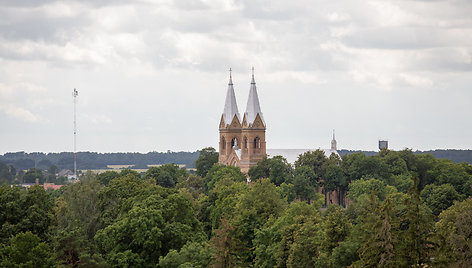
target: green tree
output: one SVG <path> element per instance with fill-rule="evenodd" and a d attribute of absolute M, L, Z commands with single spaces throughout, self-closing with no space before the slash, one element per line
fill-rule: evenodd
<path fill-rule="evenodd" d="M 207 243 L 194 242 L 190 242 L 186 244 L 179 250 L 172 249 L 165 257 L 160 257 L 159 262 L 159 267 L 174 268 L 195 267 L 195 268 L 199 267 L 202 268 L 209 267 L 210 263 L 211 256 L 211 252 L 208 247 Z"/>
<path fill-rule="evenodd" d="M 13 180 L 14 176 L 11 172 L 11 166 L 8 166 L 1 162 L 0 163 L 0 184 L 10 184 Z"/>
<path fill-rule="evenodd" d="M 255 251 L 254 249 L 255 258 L 254 262 L 256 267 L 285 267 L 306 261 L 307 256 L 309 261 L 303 264 L 308 265 L 314 262 L 310 259 L 319 255 L 319 248 L 322 238 L 321 218 L 319 210 L 322 202 L 321 200 L 309 205 L 305 202 L 292 202 L 280 217 L 273 218 L 266 223 L 263 228 L 256 229 L 254 243 Z"/>
<path fill-rule="evenodd" d="M 295 169 L 293 182 L 293 186 L 297 199 L 308 201 L 314 198 L 316 193 L 318 189 L 318 184 L 316 176 L 312 168 L 305 166 L 300 166 Z"/>
<path fill-rule="evenodd" d="M 120 174 L 118 172 L 114 171 L 106 171 L 102 173 L 99 173 L 96 178 L 100 183 L 104 185 L 108 185 L 111 180 L 116 178 L 120 177 Z"/>
<path fill-rule="evenodd" d="M 62 264 L 73 267 L 81 266 L 96 267 L 104 264 L 102 258 L 96 254 L 95 248 L 94 237 L 100 226 L 100 211 L 98 206 L 99 200 L 99 193 L 103 187 L 94 176 L 88 174 L 78 182 L 65 187 L 63 194 L 55 200 L 55 205 L 54 209 L 56 218 L 55 219 L 56 225 L 54 228 L 54 240 L 55 250 L 57 257 Z"/>
<path fill-rule="evenodd" d="M 24 233 L 19 233 L 9 239 L 8 243 L 4 245 L 0 244 L 0 267 L 23 267 L 28 268 L 45 267 L 43 268 L 53 267 L 55 263 L 52 252 L 47 243 L 41 241 L 39 237 L 29 231 Z"/>
<path fill-rule="evenodd" d="M 242 173 L 238 167 L 230 166 L 215 164 L 203 179 L 205 186 L 207 192 L 211 191 L 217 182 L 221 180 L 226 178 L 234 181 L 235 182 L 246 182 L 246 176 Z"/>
<path fill-rule="evenodd" d="M 295 167 L 297 168 L 301 166 L 311 167 L 318 178 L 318 181 L 324 177 L 327 159 L 323 151 L 318 149 L 314 151 L 308 151 L 300 155 L 296 161 L 295 162 Z"/>
<path fill-rule="evenodd" d="M 218 229 L 222 218 L 232 219 L 232 218 L 236 213 L 236 207 L 241 198 L 241 196 L 245 194 L 249 191 L 249 187 L 243 182 L 236 183 L 232 180 L 227 178 L 218 182 L 212 190 L 209 195 L 209 218 L 213 230 Z"/>
<path fill-rule="evenodd" d="M 368 196 L 373 192 L 375 193 L 376 197 L 380 199 L 380 200 L 384 200 L 388 194 L 395 190 L 387 187 L 384 182 L 376 179 L 371 179 L 363 180 L 365 179 L 360 179 L 349 183 L 348 198 L 352 200 L 359 200 Z"/>
<path fill-rule="evenodd" d="M 323 246 L 328 255 L 331 255 L 333 249 L 337 247 L 340 243 L 346 239 L 350 233 L 352 228 L 352 224 L 341 206 L 335 205 L 330 205 L 327 209 L 322 224 L 324 232 L 324 239 L 322 243 Z"/>
<path fill-rule="evenodd" d="M 439 215 L 439 220 L 436 224 L 437 235 L 435 241 L 439 245 L 437 255 L 437 264 L 444 266 L 455 267 L 472 267 L 472 197 L 469 198 L 461 202 L 457 202 Z"/>
<path fill-rule="evenodd" d="M 428 265 L 431 259 L 432 245 L 431 236 L 433 228 L 433 221 L 432 216 L 426 212 L 426 208 L 422 205 L 418 189 L 418 179 L 414 178 L 415 183 L 408 193 L 409 198 L 405 201 L 406 211 L 401 217 L 402 225 L 407 226 L 407 230 L 402 233 L 401 239 L 403 242 L 400 246 L 402 251 L 399 255 L 403 256 L 403 261 L 402 265 L 417 266 Z"/>
<path fill-rule="evenodd" d="M 44 175 L 42 170 L 34 168 L 30 168 L 23 176 L 23 178 L 22 178 L 24 183 L 35 183 L 36 181 L 36 179 L 38 179 L 40 184 L 44 183 L 45 180 Z"/>
<path fill-rule="evenodd" d="M 190 174 L 187 178 L 182 177 L 180 178 L 178 183 L 175 188 L 184 188 L 186 189 L 192 194 L 193 198 L 198 198 L 199 194 L 204 194 L 204 188 L 205 190 L 204 183 L 202 177 L 201 177 L 197 175 Z"/>
<path fill-rule="evenodd" d="M 421 197 L 423 201 L 431 210 L 433 214 L 437 216 L 444 210 L 451 206 L 453 202 L 461 199 L 459 195 L 452 185 L 448 184 L 437 185 L 431 184 L 425 187 L 421 192 Z"/>
<path fill-rule="evenodd" d="M 236 207 L 234 217 L 232 221 L 233 225 L 237 227 L 236 231 L 238 239 L 242 242 L 244 247 L 246 250 L 240 253 L 246 263 L 251 263 L 254 257 L 254 252 L 248 249 L 253 248 L 253 238 L 254 240 L 256 230 L 260 228 L 272 217 L 276 217 L 280 216 L 286 207 L 286 202 L 282 199 L 277 187 L 267 179 L 262 179 L 253 183 L 249 191 L 248 191 L 242 195 Z"/>
<path fill-rule="evenodd" d="M 160 257 L 167 255 L 171 249 L 180 250 L 187 242 L 194 241 L 198 242 L 203 240 L 204 236 L 201 225 L 196 218 L 192 204 L 188 197 L 182 195 L 171 189 L 167 189 L 158 186 L 157 185 L 152 194 L 141 200 L 134 201 L 130 211 L 120 217 L 112 224 L 98 231 L 95 236 L 95 240 L 100 251 L 103 253 L 109 264 L 113 266 L 131 266 L 154 267 L 158 262 Z"/>
<path fill-rule="evenodd" d="M 151 179 L 149 178 L 155 179 L 157 185 L 164 187 L 170 188 L 174 188 L 180 178 L 189 176 L 186 170 L 174 164 L 167 164 L 157 167 L 151 167 L 146 173 L 144 177 L 146 179 Z"/>
<path fill-rule="evenodd" d="M 53 204 L 50 198 L 44 190 L 44 188 L 38 185 L 33 186 L 28 189 L 24 189 L 20 187 L 12 187 L 5 185 L 0 185 L 0 243 L 4 242 L 11 237 L 21 232 L 25 232 L 29 231 L 46 241 L 49 237 L 48 231 L 53 219 L 52 214 L 52 210 Z"/>
<path fill-rule="evenodd" d="M 371 195 L 371 201 L 368 212 L 366 215 L 363 226 L 364 234 L 362 245 L 359 251 L 360 260 L 356 263 L 356 267 L 393 267 L 401 265 L 396 257 L 399 253 L 395 251 L 397 247 L 397 243 L 399 239 L 399 234 L 394 230 L 398 229 L 398 221 L 395 216 L 393 204 L 388 197 L 383 204 L 378 203 L 375 199 L 374 195 Z"/>
<path fill-rule="evenodd" d="M 214 252 L 211 262 L 211 267 L 219 268 L 234 267 L 241 267 L 243 262 L 240 253 L 243 250 L 241 241 L 237 237 L 235 232 L 237 227 L 231 225 L 230 221 L 226 218 L 222 218 L 221 221 L 220 228 L 215 230 L 213 236 L 209 242 L 210 247 Z"/>
<path fill-rule="evenodd" d="M 269 178 L 271 182 L 278 186 L 286 181 L 290 180 L 292 171 L 291 170 L 291 166 L 286 159 L 281 156 L 275 156 L 271 158 L 264 157 L 262 160 L 258 162 L 256 166 L 251 167 L 248 173 L 252 180 L 264 178 Z"/>
<path fill-rule="evenodd" d="M 219 155 L 214 148 L 210 147 L 206 147 L 201 150 L 198 158 L 196 161 L 195 165 L 197 170 L 196 169 L 196 174 L 202 177 L 205 177 L 214 164 L 218 163 L 218 159 Z"/>

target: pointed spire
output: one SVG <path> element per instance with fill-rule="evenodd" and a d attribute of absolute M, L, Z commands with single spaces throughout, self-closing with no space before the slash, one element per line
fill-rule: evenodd
<path fill-rule="evenodd" d="M 333 138 L 331 142 L 331 150 L 337 150 L 337 142 L 335 138 L 335 131 L 333 128 Z"/>
<path fill-rule="evenodd" d="M 230 67 L 229 73 L 230 71 L 230 76 L 228 86 L 223 115 L 224 121 L 226 125 L 230 125 L 232 121 L 235 115 L 236 115 L 239 121 L 241 121 L 240 115 L 238 109 L 235 95 L 232 80 L 232 70 Z"/>
<path fill-rule="evenodd" d="M 252 67 L 252 77 L 249 95 L 245 114 L 248 125 L 252 125 L 253 124 L 255 119 L 258 113 L 265 127 L 265 122 L 261 110 L 258 97 L 255 80 L 254 77 L 254 67 Z"/>

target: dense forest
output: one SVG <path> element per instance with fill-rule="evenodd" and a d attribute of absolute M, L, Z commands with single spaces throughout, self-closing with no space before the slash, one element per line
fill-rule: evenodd
<path fill-rule="evenodd" d="M 108 165 L 132 165 L 136 168 L 148 168 L 147 165 L 168 164 L 172 163 L 180 165 L 184 165 L 188 168 L 194 168 L 197 159 L 199 155 L 199 151 L 193 152 L 169 152 L 129 153 L 111 153 L 77 152 L 77 159 L 78 169 L 83 170 L 106 169 Z M 55 166 L 59 169 L 73 169 L 73 153 L 69 152 L 55 153 L 34 153 L 16 152 L 14 153 L 7 153 L 0 156 L 0 162 L 12 166 L 17 170 L 27 170 L 32 168 L 45 169 L 49 169 L 51 166 Z M 472 165 L 472 150 L 435 150 L 431 151 L 415 151 L 414 154 L 430 154 L 437 158 L 448 159 L 457 163 L 466 162 Z M 348 154 L 357 153 L 361 152 L 367 156 L 377 155 L 379 153 L 372 151 L 350 150 L 338 150 L 341 156 Z"/>
<path fill-rule="evenodd" d="M 148 165 L 153 165 L 175 163 L 175 164 L 184 165 L 188 168 L 194 168 L 195 162 L 199 155 L 199 151 L 193 152 L 176 152 L 168 151 L 166 152 L 131 153 L 111 153 L 77 152 L 77 168 L 83 170 L 102 169 L 106 169 L 108 165 L 134 165 L 134 168 L 148 168 Z M 0 162 L 14 167 L 18 170 L 27 170 L 32 168 L 47 169 L 53 165 L 61 169 L 73 169 L 73 153 L 69 152 L 55 153 L 34 153 L 17 152 L 13 153 L 7 153 L 0 156 Z"/>
<path fill-rule="evenodd" d="M 384 150 L 373 156 L 357 153 L 347 154 L 340 158 L 333 154 L 328 158 L 319 150 L 302 154 L 292 167 L 283 157 L 266 158 L 250 169 L 251 182 L 237 167 L 217 165 L 218 153 L 212 148 L 201 149 L 196 165 L 196 174 L 191 174 L 174 164 L 153 167 L 143 174 L 127 169 L 118 172 L 109 171 L 96 175 L 90 172 L 82 175 L 79 182 L 67 185 L 55 191 L 36 186 L 27 189 L 5 185 L 0 186 L 0 267 L 266 267 L 472 267 L 472 165 L 434 158 L 431 154 L 418 155 L 409 150 L 397 151 Z M 340 192 L 339 205 L 326 205 L 326 195 L 331 191 Z"/>

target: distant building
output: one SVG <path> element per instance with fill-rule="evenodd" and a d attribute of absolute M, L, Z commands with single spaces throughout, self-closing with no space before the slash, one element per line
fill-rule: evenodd
<path fill-rule="evenodd" d="M 52 189 L 52 190 L 56 190 L 60 189 L 63 185 L 56 185 L 53 183 L 43 183 L 45 184 L 41 186 L 43 186 L 45 190 Z"/>
<path fill-rule="evenodd" d="M 386 140 L 379 140 L 379 150 L 386 149 L 388 149 L 388 141 Z"/>
<path fill-rule="evenodd" d="M 75 179 L 75 175 L 74 172 L 68 169 L 62 169 L 57 175 L 57 177 L 66 177 L 70 180 Z"/>

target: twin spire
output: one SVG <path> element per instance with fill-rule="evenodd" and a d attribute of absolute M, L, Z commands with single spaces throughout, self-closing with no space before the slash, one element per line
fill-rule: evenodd
<path fill-rule="evenodd" d="M 262 114 L 258 97 L 256 85 L 254 77 L 254 66 L 252 69 L 252 77 L 248 99 L 245 115 L 247 123 L 250 127 L 253 124 L 258 114 L 265 127 L 265 122 Z M 230 125 L 235 115 L 238 119 L 241 123 L 241 118 L 238 109 L 233 86 L 232 79 L 232 71 L 230 67 L 230 76 L 226 98 L 225 105 L 223 113 L 223 117 L 225 125 Z"/>

